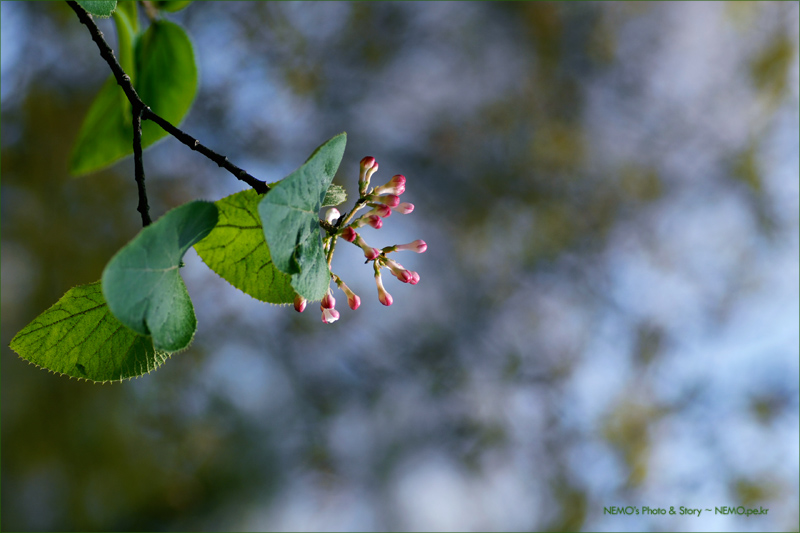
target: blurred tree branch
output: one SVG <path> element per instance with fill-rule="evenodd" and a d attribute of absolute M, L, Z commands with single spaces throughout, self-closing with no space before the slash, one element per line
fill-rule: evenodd
<path fill-rule="evenodd" d="M 260 194 L 268 192 L 270 188 L 265 182 L 257 179 L 244 170 L 229 161 L 227 157 L 220 154 L 203 145 L 196 139 L 181 130 L 154 112 L 143 102 L 132 85 L 130 77 L 124 71 L 117 60 L 112 49 L 105 40 L 102 33 L 94 22 L 91 15 L 74 1 L 68 0 L 67 4 L 75 11 L 79 19 L 88 29 L 100 52 L 101 57 L 108 63 L 117 82 L 121 87 L 133 108 L 134 124 L 134 145 L 136 176 L 140 199 L 138 209 L 142 215 L 143 225 L 149 224 L 149 218 L 146 194 L 144 183 L 144 175 L 141 157 L 141 120 L 152 120 L 168 133 L 193 150 L 198 152 L 227 170 L 238 179 L 246 183 Z"/>

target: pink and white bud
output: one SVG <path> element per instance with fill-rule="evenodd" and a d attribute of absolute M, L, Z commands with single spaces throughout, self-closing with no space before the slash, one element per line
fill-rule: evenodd
<path fill-rule="evenodd" d="M 396 210 L 402 214 L 409 214 L 414 211 L 415 206 L 411 203 L 404 202 L 396 206 L 395 209 Z"/>
<path fill-rule="evenodd" d="M 342 231 L 341 236 L 343 239 L 347 241 L 353 243 L 356 238 L 358 235 L 356 231 L 353 228 L 348 226 Z"/>
<path fill-rule="evenodd" d="M 335 306 L 335 299 L 333 296 L 332 292 L 329 287 L 327 292 L 321 301 L 321 309 L 333 309 Z"/>
<path fill-rule="evenodd" d="M 294 300 L 294 309 L 298 312 L 302 313 L 305 309 L 307 305 L 307 300 L 300 295 L 296 294 Z"/>
<path fill-rule="evenodd" d="M 383 305 L 387 306 L 391 306 L 393 302 L 392 296 L 386 291 L 383 285 L 381 277 L 380 272 L 376 272 L 375 277 L 377 287 L 379 296 L 379 300 Z"/>
<path fill-rule="evenodd" d="M 333 224 L 340 216 L 340 212 L 334 207 L 335 208 L 331 208 L 326 212 L 325 219 L 329 224 Z"/>
<path fill-rule="evenodd" d="M 396 245 L 392 248 L 399 251 L 402 250 L 406 250 L 413 251 L 417 253 L 424 253 L 427 249 L 427 245 L 424 240 L 419 239 L 407 244 Z"/>
<path fill-rule="evenodd" d="M 373 194 L 369 197 L 369 201 L 381 204 L 391 207 L 396 207 L 400 203 L 400 199 L 397 195 L 393 194 L 381 195 Z"/>
<path fill-rule="evenodd" d="M 353 293 L 354 294 L 348 295 L 348 303 L 349 307 L 353 310 L 357 310 L 361 303 L 360 297 L 357 295 Z"/>
<path fill-rule="evenodd" d="M 380 195 L 385 195 L 390 194 L 399 196 L 405 192 L 406 184 L 406 178 L 402 175 L 396 175 L 386 184 L 376 188 L 373 192 L 373 194 Z"/>
<path fill-rule="evenodd" d="M 368 171 L 376 165 L 376 158 L 369 156 L 363 158 L 360 162 L 360 169 L 359 182 L 366 181 L 366 176 Z"/>
<path fill-rule="evenodd" d="M 346 294 L 348 301 L 348 305 L 352 310 L 356 310 L 360 305 L 361 301 L 359 297 L 337 276 L 335 279 L 338 287 Z"/>
<path fill-rule="evenodd" d="M 334 309 L 330 308 L 326 308 L 322 310 L 322 322 L 329 324 L 334 322 L 340 318 L 339 312 Z"/>
<path fill-rule="evenodd" d="M 383 218 L 386 218 L 390 216 L 393 210 L 387 205 L 381 204 L 370 203 L 369 206 L 374 208 L 368 212 L 367 215 L 371 215 L 373 214 Z"/>
<path fill-rule="evenodd" d="M 379 166 L 374 157 L 369 156 L 362 159 L 360 163 L 359 188 L 359 192 L 362 197 L 365 194 L 368 188 L 371 176 L 377 171 Z"/>
<path fill-rule="evenodd" d="M 410 281 L 408 282 L 412 285 L 416 285 L 420 281 L 420 276 L 417 272 L 413 271 L 409 271 L 411 275 L 412 276 Z"/>
<path fill-rule="evenodd" d="M 356 237 L 354 242 L 357 246 L 361 247 L 367 260 L 373 260 L 377 258 L 380 254 L 380 250 L 369 246 L 364 240 L 361 236 L 356 233 Z"/>
<path fill-rule="evenodd" d="M 412 276 L 411 271 L 407 270 L 401 265 L 395 261 L 391 259 L 386 259 L 386 265 L 390 270 L 393 275 L 400 281 L 404 283 L 410 283 Z"/>
<path fill-rule="evenodd" d="M 377 215 L 371 214 L 366 214 L 349 225 L 354 228 L 358 228 L 363 226 L 368 225 L 376 229 L 380 229 L 383 223 L 381 218 Z"/>

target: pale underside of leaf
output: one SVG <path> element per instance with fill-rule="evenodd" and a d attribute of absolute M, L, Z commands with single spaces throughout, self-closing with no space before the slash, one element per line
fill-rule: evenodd
<path fill-rule="evenodd" d="M 28 362 L 56 373 L 95 382 L 108 382 L 121 381 L 149 373 L 160 367 L 169 357 L 168 353 L 155 350 L 151 339 L 131 330 L 118 321 L 110 311 L 103 297 L 100 280 L 91 284 L 78 286 L 68 291 L 57 303 L 41 314 L 15 336 L 9 346 Z"/>
<path fill-rule="evenodd" d="M 284 304 L 293 302 L 294 292 L 291 286 L 291 277 L 278 270 L 274 265 L 264 235 L 261 221 L 257 213 L 258 203 L 262 197 L 253 190 L 246 190 L 234 194 L 215 202 L 219 212 L 219 221 L 213 231 L 202 241 L 195 245 L 195 249 L 202 260 L 215 272 L 235 287 L 254 298 L 269 303 Z"/>
<path fill-rule="evenodd" d="M 296 293 L 311 301 L 321 300 L 330 283 L 330 275 L 323 250 L 319 218 L 319 212 L 322 202 L 341 161 L 346 143 L 346 133 L 335 136 L 317 148 L 303 165 L 273 187 L 259 203 L 258 214 L 264 226 L 264 234 L 276 267 L 281 271 L 292 276 L 292 286 Z"/>
<path fill-rule="evenodd" d="M 144 229 L 109 261 L 102 275 L 103 293 L 111 311 L 123 324 L 140 334 L 152 336 L 154 346 L 158 349 L 170 352 L 182 350 L 190 344 L 196 330 L 196 318 L 191 300 L 179 272 L 179 266 L 184 253 L 192 246 L 207 236 L 217 223 L 218 215 L 216 206 L 210 202 L 194 201 L 173 209 Z"/>
<path fill-rule="evenodd" d="M 347 197 L 346 190 L 342 186 L 335 184 L 331 184 L 328 189 L 322 202 L 322 207 L 336 206 L 346 201 Z"/>

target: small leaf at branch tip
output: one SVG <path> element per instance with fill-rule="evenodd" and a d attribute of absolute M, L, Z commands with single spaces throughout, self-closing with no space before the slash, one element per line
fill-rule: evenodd
<path fill-rule="evenodd" d="M 322 207 L 336 206 L 339 205 L 347 200 L 347 196 L 346 192 L 344 188 L 336 184 L 331 184 L 328 188 L 326 192 L 325 196 L 322 202 Z"/>

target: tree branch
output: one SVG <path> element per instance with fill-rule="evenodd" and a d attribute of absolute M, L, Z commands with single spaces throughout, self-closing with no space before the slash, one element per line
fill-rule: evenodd
<path fill-rule="evenodd" d="M 143 228 L 151 223 L 146 192 L 144 170 L 142 156 L 142 147 L 141 143 L 142 131 L 142 115 L 143 109 L 138 106 L 134 106 L 133 115 L 133 144 L 135 172 L 135 179 L 137 183 L 139 202 L 137 209 L 141 213 Z"/>
<path fill-rule="evenodd" d="M 74 1 L 68 0 L 67 4 L 75 11 L 79 19 L 88 29 L 94 41 L 99 48 L 101 57 L 107 62 L 113 73 L 117 82 L 121 87 L 134 110 L 134 117 L 138 107 L 141 111 L 141 119 L 153 121 L 168 133 L 190 148 L 202 154 L 230 172 L 238 179 L 246 183 L 260 194 L 267 193 L 271 189 L 265 182 L 257 179 L 244 170 L 230 162 L 227 157 L 217 153 L 203 145 L 196 139 L 176 127 L 155 113 L 140 99 L 133 86 L 129 77 L 124 71 L 117 60 L 113 51 L 105 40 L 102 33 L 94 22 L 90 14 Z M 143 180 L 140 192 L 143 190 Z"/>

